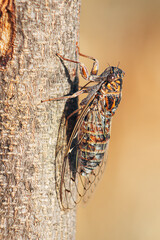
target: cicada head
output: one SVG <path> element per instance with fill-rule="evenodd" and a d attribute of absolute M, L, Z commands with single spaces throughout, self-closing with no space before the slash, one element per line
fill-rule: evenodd
<path fill-rule="evenodd" d="M 106 78 L 106 82 L 108 82 L 108 83 L 116 80 L 120 78 L 122 79 L 124 77 L 125 73 L 125 72 L 121 70 L 121 69 L 117 67 L 109 66 L 109 67 L 105 69 L 105 70 L 100 76 L 100 77 L 104 77 Z"/>
<path fill-rule="evenodd" d="M 117 79 L 121 79 L 123 78 L 125 74 L 124 71 L 123 72 L 120 68 L 111 66 L 107 68 L 104 72 L 106 72 L 106 81 L 109 83 L 116 81 Z"/>

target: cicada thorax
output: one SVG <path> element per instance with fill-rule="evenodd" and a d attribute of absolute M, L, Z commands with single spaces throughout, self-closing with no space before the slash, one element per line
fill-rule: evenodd
<path fill-rule="evenodd" d="M 101 105 L 104 110 L 106 117 L 111 115 L 112 116 L 113 116 L 118 107 L 119 104 L 121 100 L 121 95 L 122 95 L 121 91 L 122 85 L 122 80 L 120 78 L 116 81 L 111 83 L 104 83 L 99 91 L 101 100 Z"/>

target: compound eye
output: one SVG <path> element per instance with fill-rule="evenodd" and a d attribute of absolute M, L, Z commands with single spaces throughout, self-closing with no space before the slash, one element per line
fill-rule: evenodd
<path fill-rule="evenodd" d="M 109 82 L 110 82 L 114 81 L 115 77 L 115 74 L 113 72 L 112 74 L 108 75 L 107 79 L 108 81 Z"/>

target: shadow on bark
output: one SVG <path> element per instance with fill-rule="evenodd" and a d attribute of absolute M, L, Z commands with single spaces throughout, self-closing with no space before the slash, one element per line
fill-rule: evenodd
<path fill-rule="evenodd" d="M 76 175 L 76 156 L 77 152 L 76 149 L 72 151 L 69 155 L 68 160 L 65 156 L 66 148 L 70 138 L 72 132 L 77 120 L 77 113 L 73 115 L 68 119 L 68 116 L 72 113 L 77 109 L 78 109 L 78 97 L 74 98 L 72 98 L 67 100 L 65 105 L 63 114 L 61 118 L 59 127 L 57 140 L 55 152 L 55 184 L 57 197 L 59 204 L 60 208 L 62 208 L 62 204 L 60 195 L 65 194 L 66 193 L 62 193 L 61 184 L 62 181 L 66 181 L 63 177 L 65 174 L 65 178 L 68 176 L 67 182 L 68 181 L 69 183 L 70 179 L 75 179 Z M 71 81 L 70 75 L 68 70 L 63 61 L 64 60 L 60 60 L 65 70 L 65 75 L 66 73 L 67 80 L 71 88 L 69 93 L 66 95 L 71 95 L 77 91 L 78 91 L 78 78 L 79 77 L 75 76 L 74 81 Z M 69 161 L 69 168 L 65 167 L 67 165 L 67 161 Z M 78 138 L 74 138 L 74 143 L 76 143 Z M 65 169 L 65 173 L 63 172 Z"/>

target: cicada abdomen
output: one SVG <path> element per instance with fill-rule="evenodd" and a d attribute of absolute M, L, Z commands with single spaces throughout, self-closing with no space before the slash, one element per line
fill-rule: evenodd
<path fill-rule="evenodd" d="M 93 187 L 100 177 L 106 162 L 106 157 L 103 156 L 107 150 L 109 142 L 112 117 L 115 113 L 121 100 L 122 84 L 122 80 L 124 73 L 119 67 L 108 67 L 101 75 L 97 75 L 98 71 L 98 61 L 91 57 L 78 53 L 82 56 L 90 58 L 94 61 L 93 67 L 89 75 L 85 66 L 79 62 L 70 60 L 62 57 L 61 55 L 57 54 L 61 59 L 73 62 L 79 64 L 82 77 L 89 82 L 77 92 L 70 96 L 50 99 L 45 101 L 66 99 L 67 98 L 73 98 L 83 93 L 88 93 L 88 96 L 81 101 L 80 108 L 71 115 L 78 112 L 79 114 L 76 124 L 73 129 L 65 151 L 63 163 L 61 164 L 60 177 L 56 177 L 56 187 L 61 206 L 64 210 L 72 208 L 80 201 L 82 197 L 86 195 L 87 191 Z M 95 82 L 95 86 L 87 86 L 90 82 Z"/>
<path fill-rule="evenodd" d="M 121 90 L 122 86 L 121 73 L 121 69 L 110 67 L 107 69 L 109 77 L 112 72 L 114 73 L 114 82 L 110 83 L 111 82 L 104 82 L 98 91 L 96 92 L 94 100 L 89 104 L 88 111 L 81 125 L 78 138 L 79 138 L 79 142 L 78 159 L 79 167 L 81 170 L 82 175 L 86 175 L 91 173 L 102 161 L 109 142 L 110 136 L 111 120 L 116 110 L 121 99 Z"/>

